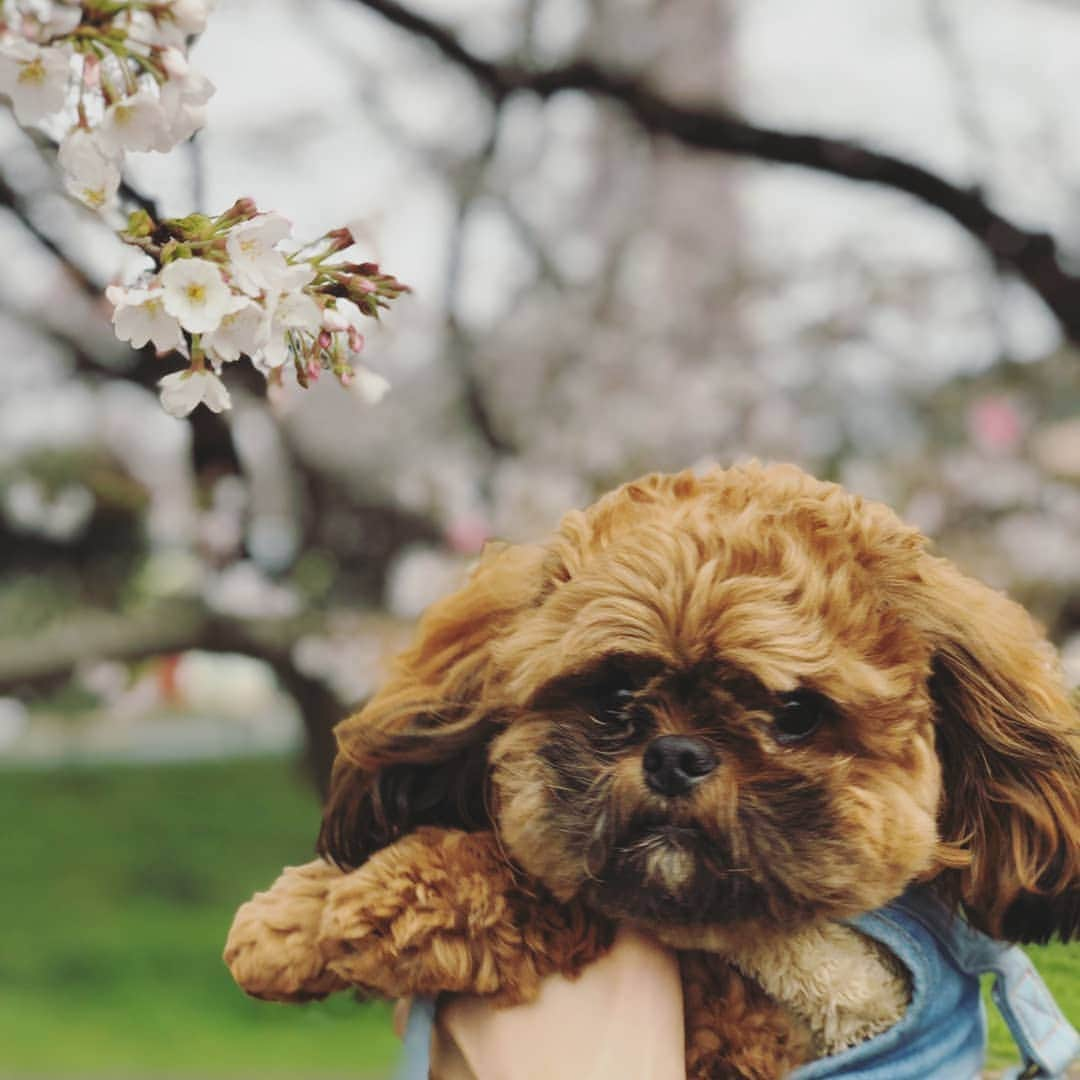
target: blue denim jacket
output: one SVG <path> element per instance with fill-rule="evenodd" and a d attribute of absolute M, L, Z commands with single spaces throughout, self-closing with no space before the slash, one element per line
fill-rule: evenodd
<path fill-rule="evenodd" d="M 980 993 L 979 974 L 994 973 L 993 997 L 1016 1042 L 1024 1064 L 1007 1076 L 1060 1077 L 1080 1051 L 1080 1037 L 1065 1019 L 1032 964 L 1020 949 L 992 940 L 953 915 L 927 889 L 912 889 L 885 907 L 851 921 L 857 929 L 888 946 L 912 974 L 912 1000 L 903 1018 L 888 1030 L 857 1046 L 797 1068 L 790 1080 L 972 1080 L 980 1075 L 985 1050 L 986 1020 Z M 435 1006 L 433 998 L 415 1001 L 405 1035 L 404 1058 L 396 1080 L 427 1080 Z"/>
<path fill-rule="evenodd" d="M 912 999 L 904 1016 L 892 1028 L 852 1048 L 796 1069 L 790 1080 L 819 1080 L 843 1077 L 850 1080 L 971 1080 L 979 1075 L 984 1059 L 986 1024 L 978 975 L 994 973 L 993 1000 L 1007 1023 L 1024 1064 L 1012 1076 L 1058 1077 L 1080 1051 L 1080 1037 L 1064 1018 L 1032 963 L 1019 948 L 994 941 L 951 913 L 930 890 L 913 888 L 885 907 L 851 921 L 857 929 L 886 945 L 908 968 L 912 977 Z"/>

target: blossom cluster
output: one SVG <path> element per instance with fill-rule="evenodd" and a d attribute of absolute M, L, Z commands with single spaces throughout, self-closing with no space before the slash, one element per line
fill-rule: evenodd
<path fill-rule="evenodd" d="M 166 151 L 191 137 L 204 123 L 206 104 L 215 89 L 210 81 L 188 66 L 187 41 L 204 30 L 211 0 L 0 0 L 0 93 L 10 98 L 17 121 L 26 126 L 55 118 L 67 129 L 61 140 L 58 158 L 68 192 L 98 211 L 111 204 L 119 187 L 124 154 L 129 151 Z"/>
<path fill-rule="evenodd" d="M 230 406 L 230 397 L 220 375 L 225 364 L 247 356 L 273 387 L 281 387 L 285 368 L 291 368 L 299 385 L 307 387 L 326 370 L 372 404 L 389 389 L 385 379 L 355 362 L 365 343 L 358 326 L 364 318 L 378 318 L 381 310 L 409 289 L 373 263 L 348 261 L 340 256 L 355 244 L 348 229 L 334 229 L 312 243 L 298 246 L 291 238 L 291 224 L 279 214 L 259 212 L 252 199 L 242 199 L 216 218 L 199 215 L 156 223 L 145 210 L 132 213 L 122 239 L 147 253 L 154 265 L 133 287 L 109 286 L 116 335 L 138 349 L 150 342 L 160 354 L 177 352 L 189 361 L 187 368 L 165 376 L 159 383 L 163 407 L 175 416 L 186 416 L 201 402 L 216 413 Z"/>

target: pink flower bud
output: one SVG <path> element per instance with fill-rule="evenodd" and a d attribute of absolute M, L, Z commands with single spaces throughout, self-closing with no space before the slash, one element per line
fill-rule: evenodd
<path fill-rule="evenodd" d="M 350 285 L 353 290 L 365 294 L 369 294 L 376 291 L 376 286 L 370 280 L 365 277 L 354 276 L 351 280 Z"/>
<path fill-rule="evenodd" d="M 333 341 L 331 332 L 324 329 L 318 334 L 317 343 L 319 349 L 325 351 L 329 350 Z"/>
<path fill-rule="evenodd" d="M 236 223 L 249 220 L 258 215 L 258 209 L 254 199 L 247 197 L 241 197 L 235 201 L 233 205 L 222 214 L 218 220 L 223 222 Z"/>
<path fill-rule="evenodd" d="M 355 242 L 354 238 L 351 232 L 348 228 L 343 227 L 329 231 L 326 235 L 331 242 L 330 252 L 339 252 L 352 246 Z"/>
<path fill-rule="evenodd" d="M 349 347 L 352 352 L 357 353 L 362 352 L 365 344 L 365 340 L 363 336 L 354 326 L 350 325 L 347 330 L 348 342 Z"/>
<path fill-rule="evenodd" d="M 88 53 L 84 55 L 83 63 L 82 78 L 84 86 L 89 89 L 96 88 L 100 83 L 100 72 L 101 66 L 99 58 L 94 53 Z"/>
<path fill-rule="evenodd" d="M 310 382 L 314 382 L 319 379 L 322 369 L 318 361 L 314 359 L 310 359 L 305 368 L 307 377 Z"/>
<path fill-rule="evenodd" d="M 355 371 L 350 367 L 345 367 L 334 370 L 340 383 L 343 387 L 347 388 L 351 385 L 355 378 Z"/>

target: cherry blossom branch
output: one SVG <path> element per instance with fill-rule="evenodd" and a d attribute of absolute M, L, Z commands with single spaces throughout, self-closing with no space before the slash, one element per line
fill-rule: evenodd
<path fill-rule="evenodd" d="M 355 362 L 365 343 L 357 324 L 366 318 L 375 318 L 408 289 L 373 263 L 357 263 L 339 257 L 355 245 L 348 229 L 333 229 L 314 241 L 299 244 L 291 239 L 291 224 L 279 214 L 260 213 L 251 199 L 241 199 L 218 216 L 191 214 L 184 218 L 157 221 L 141 210 L 133 213 L 121 238 L 147 255 L 153 264 L 137 288 L 110 287 L 105 293 L 114 306 L 113 321 L 117 335 L 139 349 L 149 341 L 162 353 L 177 352 L 190 362 L 187 368 L 160 379 L 162 405 L 175 416 L 186 416 L 201 402 L 216 413 L 231 406 L 228 392 L 219 376 L 223 366 L 245 355 L 277 390 L 283 385 L 283 371 L 290 367 L 303 388 L 329 370 L 344 386 L 353 386 L 365 401 L 376 402 L 388 388 L 384 379 Z"/>
<path fill-rule="evenodd" d="M 268 378 L 272 393 L 282 387 L 283 368 L 289 365 L 304 388 L 328 371 L 371 404 L 389 388 L 384 378 L 354 362 L 365 341 L 356 323 L 375 317 L 407 289 L 372 263 L 333 258 L 354 245 L 347 229 L 332 230 L 313 242 L 282 247 L 291 239 L 291 225 L 279 214 L 260 213 L 251 199 L 241 199 L 217 217 L 198 213 L 171 220 L 159 219 L 155 203 L 122 179 L 122 169 L 128 151 L 167 151 L 190 140 L 203 124 L 214 84 L 189 66 L 187 48 L 204 28 L 213 0 L 81 0 L 57 4 L 32 0 L 0 0 L 0 88 L 21 127 L 58 123 L 67 128 L 54 154 L 67 192 L 92 209 L 110 215 L 119 198 L 133 209 L 120 239 L 142 250 L 152 264 L 133 289 L 114 284 L 107 289 L 117 335 L 139 349 L 151 341 L 160 354 L 179 354 L 187 365 L 159 379 L 163 407 L 175 416 L 187 416 L 201 403 L 215 413 L 230 407 L 230 394 L 219 376 L 224 364 L 245 357 Z M 24 212 L 16 193 L 8 191 L 10 206 L 57 258 L 63 255 Z M 40 134 L 34 139 L 40 149 L 50 141 Z"/>
<path fill-rule="evenodd" d="M 351 233 L 337 228 L 308 243 L 291 242 L 291 225 L 279 214 L 261 213 L 250 199 L 240 199 L 224 213 L 161 220 L 156 202 L 122 179 L 127 151 L 167 151 L 189 140 L 202 125 L 213 84 L 188 66 L 187 48 L 205 24 L 211 0 L 87 0 L 59 3 L 0 0 L 0 91 L 50 167 L 59 166 L 68 193 L 102 214 L 113 214 L 117 202 L 132 211 L 121 239 L 141 249 L 149 264 L 133 288 L 114 285 L 107 290 L 117 335 L 138 351 L 128 370 L 109 370 L 72 339 L 76 370 L 160 387 L 163 405 L 175 415 L 188 415 L 199 402 L 209 405 L 191 418 L 192 467 L 197 478 L 243 471 L 230 428 L 217 413 L 229 405 L 229 394 L 219 377 L 223 365 L 243 357 L 251 361 L 236 374 L 256 396 L 274 395 L 287 363 L 305 387 L 327 370 L 371 403 L 387 389 L 385 379 L 355 363 L 364 341 L 357 324 L 379 314 L 408 289 L 371 262 L 350 261 Z M 268 640 L 263 625 L 227 619 L 201 608 L 187 613 L 158 609 L 153 623 L 65 625 L 59 639 L 38 640 L 18 658 L 8 648 L 0 662 L 0 680 L 20 687 L 66 676 L 81 657 L 110 652 L 130 658 L 195 647 L 248 654 L 267 661 L 298 704 L 308 730 L 308 753 L 321 786 L 325 782 L 335 747 L 330 729 L 342 707 L 328 687 L 304 674 L 292 660 L 290 635 Z M 102 288 L 33 220 L 25 196 L 0 179 L 0 201 L 37 242 L 70 271 L 83 292 L 96 299 Z M 188 366 L 161 378 L 161 355 L 178 353 Z M 43 122 L 68 128 L 58 145 L 34 126 Z"/>
<path fill-rule="evenodd" d="M 910 161 L 845 140 L 807 133 L 780 131 L 745 122 L 722 110 L 703 105 L 687 106 L 668 100 L 633 77 L 608 71 L 585 59 L 545 70 L 485 60 L 466 49 L 450 29 L 391 0 L 356 0 L 395 25 L 431 43 L 449 60 L 468 72 L 495 103 L 518 91 L 546 98 L 564 90 L 576 90 L 613 101 L 624 108 L 645 132 L 674 139 L 688 147 L 803 167 L 861 183 L 873 183 L 901 191 L 950 217 L 983 247 L 998 267 L 1014 272 L 1038 294 L 1055 315 L 1067 337 L 1080 344 L 1080 277 L 1065 268 L 1055 239 L 1045 232 L 1025 229 L 991 208 L 979 189 L 961 187 Z"/>

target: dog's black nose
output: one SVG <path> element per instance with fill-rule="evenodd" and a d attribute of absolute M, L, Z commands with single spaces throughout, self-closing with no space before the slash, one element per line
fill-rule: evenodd
<path fill-rule="evenodd" d="M 646 748 L 642 760 L 646 783 L 654 792 L 667 796 L 677 796 L 685 794 L 716 768 L 716 756 L 704 740 L 696 737 L 676 735 L 664 735 L 653 739 Z"/>

